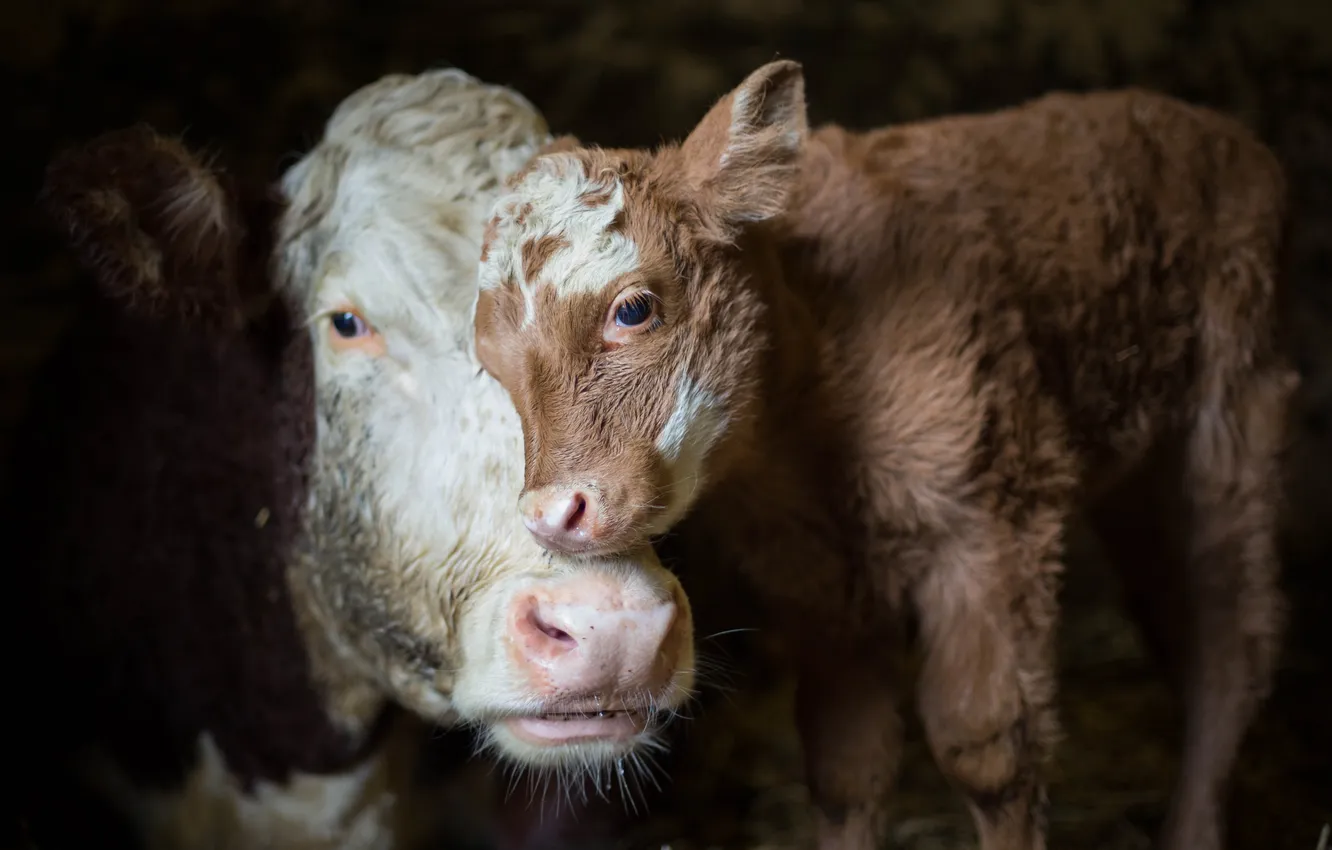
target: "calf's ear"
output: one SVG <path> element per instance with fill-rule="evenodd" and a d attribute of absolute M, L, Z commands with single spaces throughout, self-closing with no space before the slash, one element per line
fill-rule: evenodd
<path fill-rule="evenodd" d="M 235 329 L 243 325 L 257 285 L 266 291 L 266 249 L 278 208 L 272 196 L 242 197 L 233 182 L 179 142 L 142 125 L 104 134 L 56 156 L 48 167 L 40 199 L 41 206 L 54 219 L 83 266 L 92 274 L 103 291 L 140 316 L 199 324 L 219 329 Z M 252 223 L 260 230 L 251 238 L 246 226 Z"/>
<path fill-rule="evenodd" d="M 802 66 L 793 60 L 781 60 L 763 65 L 714 105 L 682 144 L 686 179 L 691 189 L 701 195 L 700 207 L 730 235 L 746 224 L 762 222 L 783 214 L 796 179 L 808 129 Z"/>

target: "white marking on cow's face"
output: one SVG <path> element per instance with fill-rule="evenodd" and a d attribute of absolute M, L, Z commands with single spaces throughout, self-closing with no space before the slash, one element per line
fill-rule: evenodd
<path fill-rule="evenodd" d="M 656 447 L 669 471 L 670 482 L 666 510 L 654 519 L 653 526 L 665 532 L 685 515 L 702 489 L 706 456 L 722 437 L 728 424 L 728 416 L 724 405 L 718 397 L 696 383 L 685 369 L 681 369 L 677 382 L 674 406 L 656 441 Z"/>
<path fill-rule="evenodd" d="M 84 764 L 84 777 L 131 821 L 150 850 L 252 850 L 256 848 L 305 848 L 309 850 L 389 850 L 395 846 L 396 798 L 385 756 L 376 756 L 342 774 L 317 775 L 295 772 L 284 785 L 260 779 L 249 793 L 242 788 L 211 736 L 205 733 L 197 741 L 197 762 L 181 787 L 173 791 L 139 788 L 105 756 L 90 757 Z"/>
<path fill-rule="evenodd" d="M 513 504 L 523 487 L 524 455 L 520 421 L 506 391 L 481 369 L 472 348 L 477 267 L 485 218 L 507 169 L 520 167 L 548 137 L 538 115 L 508 90 L 484 86 L 456 72 L 435 72 L 386 84 L 378 99 L 354 94 L 335 114 L 323 143 L 289 171 L 282 182 L 291 206 L 281 222 L 279 271 L 289 299 L 306 313 L 314 352 L 317 434 L 311 472 L 307 551 L 299 559 L 320 627 L 341 655 L 407 707 L 439 722 L 450 722 L 461 704 L 465 720 L 482 721 L 531 705 L 531 685 L 502 647 L 509 599 L 536 583 L 589 568 L 585 562 L 547 554 L 525 528 Z M 331 316 L 350 309 L 375 329 L 375 345 L 342 345 L 330 331 Z M 675 582 L 649 552 L 622 563 L 657 582 Z M 396 121 L 403 133 L 420 143 L 382 136 Z M 363 109 L 359 122 L 345 109 Z"/>
<path fill-rule="evenodd" d="M 558 295 L 600 292 L 618 278 L 639 268 L 639 248 L 627 235 L 611 227 L 625 207 L 625 190 L 621 181 L 612 175 L 587 176 L 581 162 L 565 154 L 547 154 L 519 184 L 501 196 L 494 205 L 497 232 L 486 260 L 480 264 L 478 278 L 481 288 L 497 288 L 516 281 L 525 300 L 524 326 L 535 321 L 535 292 L 540 285 L 550 285 Z M 526 279 L 523 254 L 525 244 L 546 238 L 558 239 L 561 247 L 541 266 L 535 280 Z"/>

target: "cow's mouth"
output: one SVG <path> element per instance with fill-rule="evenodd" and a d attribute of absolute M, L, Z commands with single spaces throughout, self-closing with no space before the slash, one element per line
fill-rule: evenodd
<path fill-rule="evenodd" d="M 622 742 L 630 740 L 642 733 L 648 727 L 649 713 L 643 709 L 627 708 L 618 710 L 574 711 L 563 711 L 505 718 L 502 724 L 516 737 L 531 745 L 550 746 L 586 742 Z"/>

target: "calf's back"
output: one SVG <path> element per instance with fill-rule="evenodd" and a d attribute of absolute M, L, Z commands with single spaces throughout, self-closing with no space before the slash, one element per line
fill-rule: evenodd
<path fill-rule="evenodd" d="M 815 316 L 835 385 L 861 412 L 907 410 L 913 418 L 948 405 L 973 406 L 981 419 L 997 404 L 1013 411 L 1045 397 L 1059 407 L 1069 440 L 1095 484 L 1123 462 L 1139 459 L 1153 441 L 1226 393 L 1225 377 L 1246 362 L 1263 369 L 1280 362 L 1278 269 L 1285 205 L 1283 170 L 1271 152 L 1233 119 L 1152 93 L 1132 90 L 1081 95 L 1054 94 L 1003 112 L 934 120 L 858 134 L 830 125 L 810 135 L 782 249 L 791 262 L 788 283 Z M 885 385 L 895 398 L 879 398 L 872 388 Z M 951 387 L 958 395 L 945 403 L 938 394 Z"/>

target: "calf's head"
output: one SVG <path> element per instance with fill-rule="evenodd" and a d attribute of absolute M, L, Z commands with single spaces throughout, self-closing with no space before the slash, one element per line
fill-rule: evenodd
<path fill-rule="evenodd" d="M 146 130 L 109 137 L 61 160 L 47 195 L 106 290 L 132 296 L 131 310 L 169 322 L 198 320 L 223 338 L 239 339 L 262 303 L 280 304 L 291 339 L 275 368 L 284 397 L 312 399 L 306 421 L 282 425 L 306 433 L 300 464 L 305 481 L 286 576 L 315 664 L 316 683 L 340 709 L 384 695 L 432 719 L 479 725 L 503 753 L 529 764 L 591 766 L 644 745 L 693 688 L 692 622 L 681 586 L 646 546 L 600 560 L 553 557 L 530 537 L 511 507 L 522 476 L 521 425 L 505 393 L 479 366 L 472 351 L 472 312 L 484 214 L 504 175 L 520 167 L 547 137 L 543 120 L 520 96 L 451 70 L 385 78 L 351 95 L 335 112 L 320 143 L 289 170 L 268 206 L 252 204 L 184 147 Z"/>
<path fill-rule="evenodd" d="M 762 350 L 767 346 L 760 278 L 765 274 L 761 260 L 738 262 L 755 229 L 782 215 L 793 185 L 806 132 L 801 66 L 785 60 L 763 66 L 717 103 L 682 144 L 652 151 L 579 148 L 572 139 L 554 145 L 512 178 L 494 208 L 482 254 L 475 334 L 480 360 L 510 393 L 522 418 L 526 455 L 525 482 L 519 504 L 526 525 L 545 547 L 562 552 L 606 553 L 637 545 L 677 523 L 741 444 L 754 412 Z"/>

